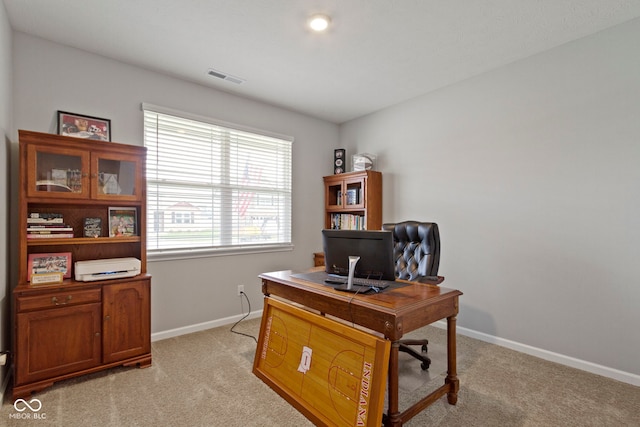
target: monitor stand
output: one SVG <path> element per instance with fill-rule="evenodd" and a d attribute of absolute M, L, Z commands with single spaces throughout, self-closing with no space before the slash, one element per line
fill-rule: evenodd
<path fill-rule="evenodd" d="M 353 280 L 355 271 L 355 267 L 360 258 L 359 256 L 349 256 L 349 267 L 347 285 L 347 290 L 351 289 L 353 285 Z"/>

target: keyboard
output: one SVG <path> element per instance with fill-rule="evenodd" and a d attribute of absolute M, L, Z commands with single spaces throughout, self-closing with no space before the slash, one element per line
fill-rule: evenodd
<path fill-rule="evenodd" d="M 334 289 L 344 291 L 358 293 L 363 293 L 372 291 L 379 292 L 389 286 L 389 282 L 382 280 L 363 278 L 353 278 L 353 285 L 351 289 L 346 288 L 348 279 L 342 276 L 331 275 L 326 279 L 324 280 L 326 284 L 337 285 Z"/>

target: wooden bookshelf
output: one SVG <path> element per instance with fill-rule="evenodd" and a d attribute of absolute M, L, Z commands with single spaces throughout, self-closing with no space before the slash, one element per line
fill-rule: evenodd
<path fill-rule="evenodd" d="M 13 398 L 24 397 L 50 386 L 57 381 L 121 365 L 146 367 L 151 365 L 150 324 L 150 294 L 151 278 L 146 272 L 146 214 L 145 147 L 20 130 L 20 158 L 18 256 L 18 282 L 13 291 L 13 332 L 14 377 Z M 136 257 L 141 263 L 140 274 L 133 277 L 85 282 L 74 280 L 74 262 L 91 260 Z M 109 207 L 123 207 L 136 212 L 135 235 L 110 237 Z M 55 271 L 53 282 L 34 282 L 32 275 L 40 270 L 50 271 L 50 258 L 57 271 L 64 270 L 67 274 L 60 276 Z M 100 218 L 101 230 L 93 237 L 85 237 L 85 218 Z M 47 262 L 37 267 L 28 261 L 39 257 Z M 64 232 L 55 231 L 57 227 L 63 228 Z M 65 278 L 61 283 L 55 276 Z"/>
<path fill-rule="evenodd" d="M 324 227 L 330 229 L 353 229 L 380 230 L 382 226 L 382 174 L 377 171 L 368 170 L 324 176 L 325 196 L 325 222 Z"/>

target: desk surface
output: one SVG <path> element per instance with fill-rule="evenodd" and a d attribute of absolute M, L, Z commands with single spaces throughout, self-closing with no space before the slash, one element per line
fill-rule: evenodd
<path fill-rule="evenodd" d="M 462 292 L 444 287 L 414 282 L 397 281 L 405 286 L 387 288 L 379 293 L 355 294 L 335 290 L 330 286 L 292 276 L 292 270 L 287 270 L 261 274 L 262 290 L 265 295 L 273 295 L 287 299 L 324 313 L 332 315 L 379 332 L 392 341 L 400 339 L 403 334 L 447 317 L 458 311 L 458 297 Z"/>

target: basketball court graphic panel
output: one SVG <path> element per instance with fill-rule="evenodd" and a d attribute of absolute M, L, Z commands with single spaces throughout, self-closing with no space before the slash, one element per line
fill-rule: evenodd
<path fill-rule="evenodd" d="M 278 300 L 266 297 L 253 372 L 313 422 L 320 425 L 343 426 L 381 426 L 390 349 L 389 341 Z"/>

